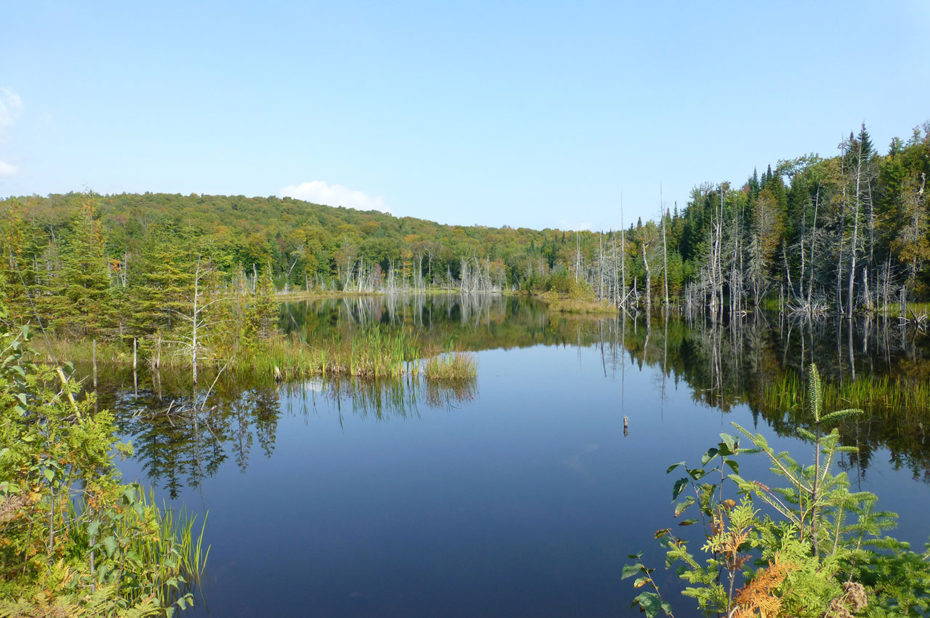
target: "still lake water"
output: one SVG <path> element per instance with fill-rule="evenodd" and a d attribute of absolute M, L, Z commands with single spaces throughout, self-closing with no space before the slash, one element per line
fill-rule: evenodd
<path fill-rule="evenodd" d="M 120 464 L 125 479 L 151 484 L 170 505 L 209 516 L 205 539 L 212 547 L 197 608 L 182 615 L 245 616 L 612 616 L 634 614 L 630 581 L 619 580 L 627 554 L 640 551 L 663 573 L 653 531 L 673 525 L 669 464 L 684 459 L 694 462 L 736 422 L 765 434 L 776 449 L 806 454 L 811 448 L 790 435 L 791 420 L 758 404 L 766 384 L 816 358 L 828 380 L 851 379 L 852 372 L 885 372 L 921 366 L 926 354 L 923 338 L 912 332 L 837 331 L 835 326 L 752 325 L 723 329 L 697 325 L 589 320 L 549 316 L 544 306 L 510 298 L 465 299 L 438 297 L 404 302 L 370 299 L 282 306 L 281 327 L 303 337 L 343 335 L 374 324 L 410 330 L 473 351 L 479 369 L 476 382 L 445 389 L 410 379 L 396 383 L 336 384 L 315 380 L 275 388 L 228 384 L 217 389 L 215 409 L 200 418 L 150 422 L 142 411 L 165 410 L 172 395 L 115 386 L 107 404 L 119 411 L 121 429 L 137 448 L 135 457 Z M 923 435 L 902 434 L 895 422 L 874 422 L 844 429 L 847 441 L 858 439 L 865 456 L 842 460 L 856 486 L 879 493 L 879 506 L 902 514 L 896 535 L 920 548 L 930 534 L 930 480 Z M 749 457 L 743 461 L 743 476 L 769 478 L 764 459 Z M 693 615 L 692 603 L 672 595 L 677 615 Z M 671 591 L 679 586 L 674 576 L 661 576 Z"/>

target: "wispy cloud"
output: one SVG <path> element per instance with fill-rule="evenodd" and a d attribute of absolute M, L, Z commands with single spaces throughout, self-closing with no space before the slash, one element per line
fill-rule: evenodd
<path fill-rule="evenodd" d="M 17 167 L 0 160 L 0 177 L 9 176 L 15 175 L 18 171 Z"/>
<path fill-rule="evenodd" d="M 18 94 L 4 88 L 0 88 L 0 138 L 4 137 L 6 132 L 14 123 L 22 111 L 24 106 L 21 99 Z"/>
<path fill-rule="evenodd" d="M 361 191 L 351 189 L 338 184 L 331 185 L 324 181 L 317 180 L 284 187 L 279 191 L 279 195 L 326 205 L 350 207 L 361 210 L 376 210 L 386 212 L 392 212 L 386 204 L 382 196 L 373 197 Z"/>
<path fill-rule="evenodd" d="M 7 131 L 16 122 L 24 107 L 21 99 L 18 94 L 4 88 L 0 88 L 0 143 L 6 140 Z M 11 176 L 19 172 L 17 167 L 0 159 L 0 177 L 7 176 Z"/>
<path fill-rule="evenodd" d="M 565 220 L 561 220 L 559 225 L 559 229 L 570 231 L 592 231 L 592 222 L 579 222 L 573 223 Z"/>

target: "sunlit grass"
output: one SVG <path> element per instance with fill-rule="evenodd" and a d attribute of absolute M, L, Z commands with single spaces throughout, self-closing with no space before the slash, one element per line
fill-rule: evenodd
<path fill-rule="evenodd" d="M 467 353 L 452 352 L 432 357 L 422 362 L 422 370 L 426 380 L 437 381 L 454 381 L 474 379 L 477 374 L 477 364 L 473 356 Z"/>
<path fill-rule="evenodd" d="M 822 387 L 824 405 L 832 409 L 853 408 L 863 409 L 867 416 L 894 419 L 899 422 L 919 417 L 924 418 L 930 416 L 930 383 L 924 380 L 911 380 L 905 377 L 882 375 L 861 375 L 853 381 L 835 382 L 823 382 Z M 788 371 L 766 386 L 763 397 L 764 404 L 771 410 L 794 410 L 803 405 L 806 396 L 803 378 L 794 372 Z"/>
<path fill-rule="evenodd" d="M 429 379 L 456 379 L 472 377 L 476 374 L 475 360 L 469 356 L 456 353 L 435 357 L 442 349 L 438 343 L 425 343 L 409 329 L 389 329 L 376 325 L 342 337 L 305 341 L 294 335 L 289 336 L 278 333 L 249 347 L 221 350 L 205 346 L 200 353 L 198 366 L 204 380 L 220 369 L 230 375 L 261 382 L 275 380 L 288 381 L 312 377 L 340 378 L 347 377 L 374 379 L 391 378 L 422 373 Z M 190 372 L 190 346 L 162 340 L 157 356 L 152 341 L 145 341 L 139 348 L 136 363 L 140 370 L 156 371 L 154 359 L 159 358 L 157 372 L 167 380 Z M 41 351 L 50 361 L 68 360 L 87 365 L 93 357 L 92 342 L 85 340 L 52 339 L 38 343 Z M 133 362 L 132 348 L 124 342 L 98 342 L 96 355 L 99 366 L 131 366 Z"/>

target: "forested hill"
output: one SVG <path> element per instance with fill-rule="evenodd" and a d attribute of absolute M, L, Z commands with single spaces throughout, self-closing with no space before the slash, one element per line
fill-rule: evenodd
<path fill-rule="evenodd" d="M 413 278 L 414 261 L 421 265 L 424 281 L 431 273 L 437 285 L 446 283 L 445 278 L 460 279 L 461 261 L 478 259 L 484 268 L 489 262 L 495 270 L 496 283 L 507 285 L 520 283 L 528 270 L 523 262 L 536 256 L 547 273 L 560 259 L 558 248 L 576 243 L 562 231 L 453 226 L 407 217 L 395 217 L 386 213 L 320 205 L 289 198 L 160 194 L 153 193 L 108 195 L 72 194 L 10 198 L 0 203 L 7 221 L 5 227 L 7 244 L 16 236 L 17 251 L 32 258 L 59 252 L 67 242 L 75 222 L 90 203 L 105 240 L 107 257 L 118 262 L 131 262 L 133 256 L 143 254 L 147 243 L 164 241 L 195 245 L 226 270 L 242 265 L 247 272 L 270 264 L 278 287 L 328 286 L 342 285 L 351 270 L 358 272 L 359 260 L 379 271 L 382 278 L 395 266 L 397 280 Z"/>
<path fill-rule="evenodd" d="M 769 298 L 780 298 L 797 310 L 850 312 L 900 298 L 930 298 L 930 276 L 925 264 L 930 257 L 930 192 L 925 185 L 930 172 L 930 127 L 929 123 L 880 152 L 864 126 L 843 141 L 834 157 L 810 155 L 776 163 L 740 183 L 706 184 L 695 188 L 687 205 L 668 209 L 659 221 L 638 222 L 625 231 L 605 233 L 453 226 L 377 212 L 316 205 L 289 198 L 158 194 L 74 194 L 11 198 L 0 202 L 3 276 L 7 284 L 25 281 L 40 294 L 61 278 L 69 255 L 88 242 L 99 243 L 113 284 L 126 287 L 151 256 L 165 249 L 207 257 L 220 273 L 243 272 L 252 278 L 270 266 L 277 288 L 366 290 L 452 286 L 473 290 L 494 288 L 553 289 L 642 304 L 664 300 L 666 289 L 674 302 L 715 308 L 751 309 Z"/>

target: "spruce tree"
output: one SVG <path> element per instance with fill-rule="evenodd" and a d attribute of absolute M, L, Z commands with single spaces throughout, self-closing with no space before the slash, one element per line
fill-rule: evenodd
<path fill-rule="evenodd" d="M 276 326 L 275 321 L 277 313 L 277 305 L 274 297 L 275 291 L 271 273 L 270 261 L 260 273 L 255 285 L 255 292 L 246 309 L 246 323 L 244 331 L 244 337 L 248 345 L 259 340 L 266 340 L 271 337 Z"/>
<path fill-rule="evenodd" d="M 96 217 L 97 210 L 95 201 L 88 199 L 82 204 L 80 213 L 72 222 L 72 228 L 61 257 L 62 267 L 62 288 L 57 295 L 52 295 L 50 309 L 56 320 L 56 326 L 60 329 L 75 331 L 81 335 L 94 338 L 106 335 L 113 324 L 114 306 L 107 260 L 105 253 L 105 242 L 99 222 Z"/>
<path fill-rule="evenodd" d="M 193 295 L 196 260 L 189 235 L 173 226 L 152 230 L 146 239 L 137 267 L 131 275 L 130 297 L 132 305 L 131 318 L 133 336 L 143 336 L 159 331 L 170 331 L 178 326 L 178 316 L 189 314 Z"/>

